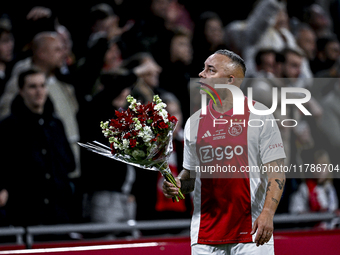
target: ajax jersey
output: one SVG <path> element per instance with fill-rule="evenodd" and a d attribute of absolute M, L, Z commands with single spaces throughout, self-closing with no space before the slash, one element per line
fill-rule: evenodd
<path fill-rule="evenodd" d="M 207 107 L 206 115 L 202 115 L 200 110 L 191 116 L 185 125 L 184 168 L 196 172 L 196 177 L 194 195 L 194 209 L 191 226 L 191 244 L 216 244 L 253 242 L 253 238 L 250 234 L 253 223 L 262 211 L 266 193 L 267 179 L 266 174 L 260 173 L 261 165 L 285 157 L 281 136 L 276 123 L 272 115 L 261 116 L 250 113 L 245 99 L 245 115 L 233 115 L 233 109 L 221 114 L 212 108 L 212 99 Z M 254 108 L 261 110 L 269 109 L 254 100 Z"/>

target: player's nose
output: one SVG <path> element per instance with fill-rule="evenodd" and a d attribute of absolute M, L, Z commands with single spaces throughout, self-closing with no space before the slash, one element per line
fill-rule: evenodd
<path fill-rule="evenodd" d="M 206 78 L 205 75 L 205 71 L 204 70 L 200 72 L 199 75 L 200 78 Z"/>

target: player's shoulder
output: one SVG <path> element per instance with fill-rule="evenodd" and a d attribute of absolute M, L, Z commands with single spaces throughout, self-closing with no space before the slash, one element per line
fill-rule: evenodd
<path fill-rule="evenodd" d="M 188 120 L 197 121 L 200 119 L 201 115 L 201 109 L 198 110 L 188 118 L 190 119 Z"/>
<path fill-rule="evenodd" d="M 201 117 L 201 109 L 198 110 L 187 119 L 185 127 L 186 126 L 190 127 L 188 126 L 198 123 Z"/>
<path fill-rule="evenodd" d="M 188 119 L 187 119 L 184 130 L 185 137 L 190 136 L 191 133 L 192 135 L 195 130 L 197 134 L 197 132 L 198 128 L 201 117 L 201 109 L 192 114 Z"/>
<path fill-rule="evenodd" d="M 260 110 L 268 110 L 269 108 L 267 106 L 260 102 L 253 100 L 251 101 L 253 101 L 253 105 L 255 109 Z"/>
<path fill-rule="evenodd" d="M 253 114 L 251 111 L 250 109 L 251 115 L 252 117 L 250 118 L 258 118 L 262 119 L 273 118 L 273 111 L 269 109 L 266 105 L 260 102 L 253 100 L 252 99 L 253 107 L 254 109 L 258 111 L 262 111 L 262 113 L 259 113 L 255 111 Z"/>

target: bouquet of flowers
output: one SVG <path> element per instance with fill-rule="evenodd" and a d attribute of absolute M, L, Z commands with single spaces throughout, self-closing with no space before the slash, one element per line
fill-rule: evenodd
<path fill-rule="evenodd" d="M 139 167 L 150 170 L 160 171 L 167 181 L 178 187 L 174 177 L 171 172 L 168 165 L 168 160 L 173 149 L 172 144 L 173 131 L 176 128 L 177 120 L 176 116 L 172 116 L 165 110 L 166 104 L 162 102 L 158 95 L 153 96 L 153 101 L 145 105 L 138 103 L 136 99 L 129 95 L 126 99 L 130 104 L 127 110 L 123 111 L 115 111 L 115 117 L 107 121 L 101 121 L 100 126 L 104 135 L 110 143 L 110 147 L 102 144 L 96 141 L 85 144 L 80 143 L 78 144 L 92 151 L 111 158 L 117 160 Z M 174 198 L 178 201 L 185 198 L 179 189 L 179 195 Z"/>

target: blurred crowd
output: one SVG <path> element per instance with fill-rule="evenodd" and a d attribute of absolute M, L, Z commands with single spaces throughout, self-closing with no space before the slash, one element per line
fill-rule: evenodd
<path fill-rule="evenodd" d="M 107 143 L 99 126 L 100 121 L 108 120 L 116 110 L 126 107 L 126 96 L 130 94 L 143 103 L 151 101 L 154 94 L 158 94 L 167 105 L 167 110 L 180 120 L 173 139 L 174 149 L 169 164 L 175 176 L 182 169 L 183 149 L 183 126 L 190 115 L 189 94 L 190 77 L 197 78 L 207 57 L 218 49 L 229 49 L 240 55 L 246 62 L 247 70 L 242 89 L 245 95 L 251 87 L 253 99 L 272 107 L 272 88 L 292 87 L 305 88 L 311 92 L 311 99 L 304 105 L 312 115 L 306 116 L 295 106 L 288 107 L 286 116 L 281 115 L 279 106 L 274 113 L 276 119 L 295 119 L 299 124 L 292 129 L 279 124 L 287 156 L 286 165 L 318 164 L 334 171 L 316 172 L 312 179 L 303 175 L 287 179 L 285 190 L 277 213 L 339 212 L 340 183 L 338 178 L 340 169 L 340 27 L 340 2 L 331 0 L 298 2 L 273 0 L 248 1 L 247 9 L 235 11 L 219 1 L 212 1 L 212 9 L 197 7 L 194 1 L 168 0 L 116 0 L 104 2 L 88 2 L 72 12 L 72 18 L 77 21 L 77 28 L 66 15 L 70 13 L 54 6 L 26 5 L 18 11 L 15 6 L 0 9 L 0 152 L 1 157 L 0 186 L 0 226 L 23 226 L 91 222 L 120 222 L 130 220 L 144 220 L 190 218 L 192 210 L 191 196 L 177 204 L 165 198 L 161 189 L 163 179 L 159 173 L 130 166 L 81 149 L 77 142 L 97 141 Z M 314 227 L 333 228 L 340 223 L 322 222 Z M 141 234 L 156 234 L 157 231 L 145 231 Z"/>

